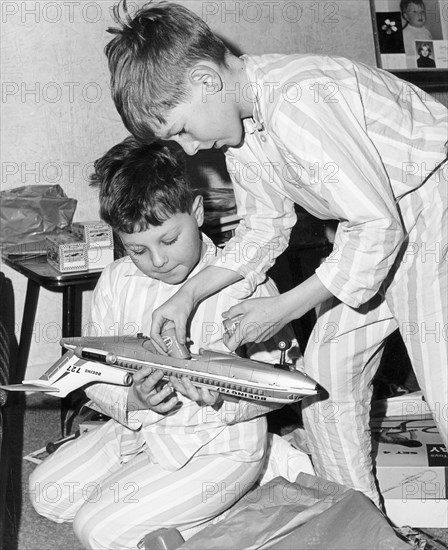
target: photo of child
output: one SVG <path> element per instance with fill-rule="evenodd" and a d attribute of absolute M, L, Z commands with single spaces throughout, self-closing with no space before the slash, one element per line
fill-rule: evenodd
<path fill-rule="evenodd" d="M 378 40 L 378 47 L 382 68 L 390 70 L 400 69 L 441 68 L 446 66 L 445 62 L 447 43 L 443 28 L 444 14 L 444 4 L 438 0 L 373 0 L 374 18 L 376 24 Z M 423 51 L 418 51 L 425 44 Z"/>
<path fill-rule="evenodd" d="M 417 62 L 417 68 L 436 68 L 436 63 L 432 56 L 433 56 L 433 47 L 432 42 L 425 42 L 421 43 L 417 42 L 416 47 L 417 45 L 417 51 L 418 55 Z"/>
<path fill-rule="evenodd" d="M 431 32 L 427 27 L 427 16 L 425 4 L 423 0 L 401 0 L 400 5 L 400 9 L 403 21 L 403 39 L 406 56 L 414 56 L 416 49 L 416 41 L 429 41 L 433 39 Z"/>

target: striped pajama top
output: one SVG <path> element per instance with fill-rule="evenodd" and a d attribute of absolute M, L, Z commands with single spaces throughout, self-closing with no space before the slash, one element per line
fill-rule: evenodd
<path fill-rule="evenodd" d="M 209 406 L 201 406 L 181 395 L 182 406 L 175 414 L 163 415 L 149 410 L 132 411 L 127 408 L 128 387 L 106 384 L 95 384 L 86 388 L 86 394 L 92 401 L 91 406 L 103 412 L 117 421 L 117 437 L 121 438 L 121 457 L 134 454 L 140 450 L 148 453 L 152 460 L 168 470 L 178 470 L 193 456 L 221 454 L 242 462 L 260 461 L 264 452 L 266 429 L 266 419 L 261 415 L 279 407 L 228 397 L 219 410 Z M 125 257 L 105 267 L 93 294 L 89 326 L 85 327 L 84 333 L 91 336 L 136 335 L 140 332 L 149 335 L 153 310 L 161 305 L 179 289 L 178 285 L 170 285 L 148 277 L 139 270 L 129 257 Z M 222 341 L 223 331 L 221 314 L 250 293 L 247 281 L 241 281 L 203 301 L 198 307 L 190 325 L 191 351 L 196 354 L 201 347 L 229 352 Z M 274 342 L 283 336 L 293 340 L 290 326 L 273 340 L 258 344 L 251 344 L 246 353 L 253 359 L 273 363 L 279 361 L 280 355 Z M 220 252 L 207 236 L 202 235 L 207 248 L 200 262 L 192 272 L 190 277 L 208 265 Z M 253 297 L 264 297 L 279 294 L 272 280 L 268 280 L 256 288 Z"/>
<path fill-rule="evenodd" d="M 255 57 L 243 56 L 250 85 L 232 92 L 254 99 L 253 118 L 244 120 L 245 138 L 242 146 L 226 150 L 227 167 L 234 186 L 241 221 L 234 238 L 228 242 L 222 256 L 214 260 L 213 265 L 236 271 L 254 285 L 287 246 L 291 229 L 296 221 L 294 202 L 318 218 L 340 220 L 333 253 L 315 272 L 320 280 L 331 293 L 349 306 L 357 307 L 375 295 L 394 262 L 412 221 L 406 220 L 406 212 L 400 212 L 400 197 L 418 188 L 429 174 L 446 156 L 445 144 L 448 136 L 447 109 L 428 94 L 384 71 L 342 58 L 316 55 L 282 55 L 273 54 Z"/>

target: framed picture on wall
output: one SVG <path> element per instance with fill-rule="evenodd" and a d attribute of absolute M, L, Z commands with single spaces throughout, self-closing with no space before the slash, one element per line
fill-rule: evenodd
<path fill-rule="evenodd" d="M 370 0 L 375 41 L 377 62 L 379 67 L 392 72 L 404 79 L 414 83 L 426 90 L 448 89 L 448 0 Z"/>

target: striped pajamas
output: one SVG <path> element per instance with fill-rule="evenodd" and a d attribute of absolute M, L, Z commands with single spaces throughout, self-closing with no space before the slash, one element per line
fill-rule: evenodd
<path fill-rule="evenodd" d="M 378 295 L 357 309 L 352 309 L 335 299 L 321 309 L 315 330 L 305 351 L 305 361 L 309 373 L 330 391 L 330 398 L 314 404 L 304 409 L 309 444 L 316 470 L 339 482 L 362 489 L 378 502 L 369 453 L 371 446 L 370 436 L 367 425 L 371 396 L 371 382 L 379 363 L 384 340 L 396 327 L 400 330 L 420 386 L 445 441 L 448 441 L 448 377 L 447 330 L 448 324 L 446 303 L 448 295 L 447 259 L 442 257 L 442 250 L 448 250 L 447 231 L 440 233 L 440 228 L 447 227 L 447 210 L 442 207 L 447 204 L 448 180 L 440 172 L 419 191 L 407 197 L 410 203 L 408 212 L 414 210 L 416 225 L 409 233 L 409 239 L 403 246 L 403 258 L 392 280 L 387 282 Z M 331 337 L 326 339 L 324 327 L 332 327 Z M 363 449 L 362 453 L 356 452 L 353 441 Z M 340 461 L 347 467 L 340 468 Z"/>
<path fill-rule="evenodd" d="M 279 406 L 255 403 L 228 397 L 220 407 L 202 406 L 182 396 L 182 407 L 173 414 L 161 415 L 151 410 L 130 410 L 127 400 L 129 388 L 107 384 L 93 384 L 84 390 L 91 400 L 90 406 L 113 418 L 102 427 L 65 444 L 36 468 L 30 477 L 29 490 L 32 502 L 38 513 L 56 522 L 73 522 L 76 534 L 86 547 L 95 549 L 134 548 L 145 534 L 162 527 L 178 527 L 186 538 L 229 507 L 248 490 L 260 474 L 265 458 L 267 424 L 264 414 Z M 123 258 L 105 267 L 92 297 L 90 322 L 83 332 L 91 336 L 135 335 L 141 332 L 149 335 L 152 311 L 176 292 L 178 287 L 148 278 L 129 258 Z M 222 342 L 222 313 L 253 291 L 247 281 L 242 281 L 205 300 L 199 305 L 190 325 L 191 350 L 196 354 L 201 347 L 228 351 Z M 249 345 L 247 355 L 260 361 L 279 362 L 280 354 L 273 339 L 266 343 Z M 200 262 L 191 275 L 204 268 L 219 252 L 210 240 L 203 234 L 206 249 Z M 271 280 L 255 288 L 254 296 L 272 296 L 279 293 Z M 291 338 L 292 331 L 288 326 L 280 337 Z"/>
<path fill-rule="evenodd" d="M 305 353 L 305 370 L 329 392 L 329 398 L 304 407 L 304 419 L 316 468 L 319 475 L 361 490 L 379 504 L 370 455 L 369 415 L 372 378 L 378 366 L 385 338 L 398 327 L 403 335 L 418 380 L 445 442 L 448 443 L 447 318 L 447 164 L 441 165 L 434 176 L 426 178 L 446 157 L 447 109 L 430 96 L 385 71 L 337 57 L 309 55 L 270 55 L 257 57 L 243 56 L 254 101 L 253 119 L 244 119 L 245 137 L 243 145 L 225 152 L 242 222 L 214 265 L 260 279 L 286 246 L 295 221 L 294 202 L 318 218 L 339 220 L 333 253 L 316 270 L 317 278 L 336 297 L 320 307 L 319 317 Z M 252 251 L 236 257 L 235 251 Z"/>
<path fill-rule="evenodd" d="M 132 456 L 127 463 L 122 461 L 119 432 L 127 429 L 114 421 L 110 421 L 96 431 L 87 432 L 74 441 L 66 444 L 42 463 L 30 477 L 30 491 L 39 513 L 56 522 L 74 522 L 75 533 L 86 548 L 99 549 L 111 549 L 136 548 L 139 541 L 146 534 L 159 528 L 176 526 L 186 539 L 192 535 L 209 521 L 232 505 L 251 487 L 261 471 L 263 461 L 241 462 L 229 456 L 212 454 L 193 457 L 185 466 L 176 470 L 167 470 L 160 465 L 152 463 L 148 454 L 143 451 Z"/>

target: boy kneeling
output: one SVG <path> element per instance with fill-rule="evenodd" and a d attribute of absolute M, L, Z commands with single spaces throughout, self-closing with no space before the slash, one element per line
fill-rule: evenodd
<path fill-rule="evenodd" d="M 277 407 L 219 396 L 203 388 L 195 388 L 186 378 L 161 385 L 161 372 L 146 368 L 136 373 L 131 388 L 98 383 L 85 388 L 92 406 L 112 418 L 103 426 L 65 444 L 35 469 L 30 478 L 30 487 L 33 503 L 38 513 L 56 522 L 73 522 L 76 534 L 87 548 L 134 548 L 145 534 L 163 527 L 177 527 L 186 539 L 231 506 L 249 490 L 260 474 L 265 457 L 267 428 L 264 413 Z M 170 298 L 187 279 L 203 269 L 220 252 L 199 229 L 203 221 L 202 196 L 196 196 L 187 184 L 182 167 L 166 146 L 141 144 L 128 137 L 96 162 L 93 183 L 99 187 L 101 218 L 112 226 L 129 255 L 106 267 L 94 291 L 87 334 L 97 336 L 149 334 L 153 310 Z M 198 306 L 189 328 L 192 352 L 197 353 L 200 347 L 228 351 L 222 342 L 222 313 L 249 295 L 243 280 L 206 299 Z M 252 344 L 245 350 L 248 357 L 267 362 L 278 362 L 280 353 L 274 343 L 285 337 L 293 339 L 289 328 L 263 344 Z M 251 296 L 271 296 L 278 293 L 274 284 L 267 279 Z M 58 487 L 58 499 L 48 493 L 48 487 Z M 178 391 L 184 396 L 180 402 Z"/>

